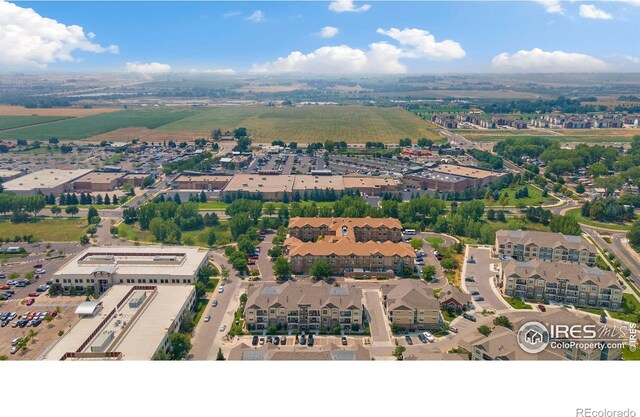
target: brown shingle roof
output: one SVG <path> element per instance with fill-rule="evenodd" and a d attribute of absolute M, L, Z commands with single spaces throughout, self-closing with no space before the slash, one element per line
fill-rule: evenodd
<path fill-rule="evenodd" d="M 538 276 L 548 282 L 557 282 L 560 280 L 566 280 L 570 283 L 576 285 L 585 284 L 592 285 L 596 285 L 602 288 L 622 289 L 618 282 L 616 274 L 611 271 L 605 271 L 595 267 L 590 267 L 586 265 L 562 262 L 546 262 L 538 260 L 533 260 L 526 262 L 519 262 L 514 260 L 503 263 L 504 276 L 508 277 L 514 275 L 523 278 L 529 278 Z"/>
<path fill-rule="evenodd" d="M 361 227 L 381 228 L 379 227 L 396 228 L 401 229 L 402 226 L 399 220 L 394 218 L 373 218 L 369 217 L 361 218 L 339 218 L 317 217 L 292 217 L 289 221 L 289 228 L 313 227 L 317 228 L 322 226 L 326 226 L 331 230 L 337 230 L 344 225 L 351 227 Z"/>
<path fill-rule="evenodd" d="M 289 248 L 289 256 L 304 256 L 308 255 L 317 256 L 347 256 L 351 255 L 360 256 L 366 256 L 378 254 L 385 256 L 416 257 L 415 252 L 409 244 L 405 243 L 395 243 L 390 241 L 382 242 L 366 241 L 368 242 L 354 242 L 350 239 L 346 238 L 321 240 L 317 242 L 303 242 L 296 238 L 288 238 L 285 243 Z"/>

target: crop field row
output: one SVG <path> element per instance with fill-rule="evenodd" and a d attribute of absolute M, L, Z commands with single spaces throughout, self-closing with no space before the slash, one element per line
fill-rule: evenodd
<path fill-rule="evenodd" d="M 0 131 L 28 126 L 38 125 L 55 121 L 64 120 L 72 117 L 50 116 L 4 116 L 0 115 Z"/>

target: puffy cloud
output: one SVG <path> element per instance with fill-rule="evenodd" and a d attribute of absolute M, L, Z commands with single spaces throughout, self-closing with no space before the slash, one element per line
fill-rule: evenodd
<path fill-rule="evenodd" d="M 353 0 L 333 0 L 329 6 L 329 10 L 337 13 L 352 12 L 364 12 L 368 11 L 371 7 L 368 3 L 360 6 L 356 6 L 353 4 Z"/>
<path fill-rule="evenodd" d="M 492 67 L 496 70 L 510 72 L 540 72 L 547 73 L 570 72 L 599 72 L 609 70 L 609 65 L 603 61 L 588 55 L 577 53 L 572 53 L 561 51 L 546 52 L 538 48 L 535 48 L 529 51 L 521 50 L 514 54 L 502 53 L 494 57 L 492 61 Z"/>
<path fill-rule="evenodd" d="M 288 56 L 279 58 L 273 62 L 253 66 L 253 71 L 262 73 L 271 72 L 279 73 L 292 72 L 346 74 L 351 73 L 406 73 L 406 67 L 398 61 L 402 53 L 401 49 L 386 43 L 374 43 L 369 46 L 369 50 L 362 50 L 345 45 L 321 47 L 310 53 L 306 54 L 299 51 L 291 52 Z"/>
<path fill-rule="evenodd" d="M 256 23 L 261 22 L 263 22 L 265 19 L 265 14 L 260 10 L 257 10 L 245 19 Z"/>
<path fill-rule="evenodd" d="M 426 57 L 433 60 L 446 60 L 463 58 L 466 53 L 459 43 L 451 40 L 445 40 L 438 43 L 434 36 L 425 30 L 411 28 L 413 29 L 406 28 L 402 30 L 395 28 L 387 30 L 379 28 L 377 33 L 390 37 L 399 42 L 401 46 L 412 48 L 405 50 L 404 56 L 415 58 Z"/>
<path fill-rule="evenodd" d="M 44 68 L 49 64 L 61 61 L 70 62 L 75 61 L 72 55 L 73 51 L 82 51 L 98 53 L 108 52 L 113 53 L 120 52 L 115 44 L 105 47 L 93 42 L 95 34 L 89 32 L 85 34 L 84 29 L 77 25 L 66 25 L 55 20 L 41 16 L 31 8 L 23 8 L 4 0 L 0 0 L 0 64 L 8 67 L 21 68 L 35 67 Z"/>
<path fill-rule="evenodd" d="M 159 74 L 171 72 L 171 66 L 167 64 L 157 63 L 158 62 L 146 63 L 136 63 L 128 62 L 126 65 L 126 71 L 128 72 L 146 74 Z"/>
<path fill-rule="evenodd" d="M 232 75 L 236 74 L 235 70 L 234 70 L 230 68 L 226 68 L 222 69 L 206 69 L 202 70 L 196 69 L 192 69 L 188 72 L 195 73 L 215 74 L 224 75 Z"/>
<path fill-rule="evenodd" d="M 325 27 L 324 27 L 320 30 L 319 35 L 324 38 L 331 38 L 335 36 L 339 33 L 339 29 L 335 27 L 331 26 L 327 26 Z"/>
<path fill-rule="evenodd" d="M 534 0 L 538 3 L 544 6 L 546 11 L 546 12 L 556 14 L 564 14 L 564 10 L 561 4 L 561 0 Z"/>
<path fill-rule="evenodd" d="M 388 30 L 378 29 L 377 33 L 387 36 L 398 42 L 400 47 L 386 42 L 379 42 L 370 44 L 367 50 L 355 48 L 345 45 L 321 47 L 312 52 L 306 54 L 299 51 L 291 52 L 288 56 L 279 58 L 275 61 L 253 66 L 253 72 L 300 72 L 323 73 L 405 73 L 407 69 L 400 59 L 428 58 L 434 60 L 446 60 L 462 58 L 466 55 L 459 43 L 449 40 L 438 42 L 428 31 L 417 29 L 401 29 L 392 28 Z"/>
<path fill-rule="evenodd" d="M 602 20 L 608 20 L 613 19 L 613 16 L 609 13 L 603 10 L 599 9 L 594 5 L 588 5 L 582 4 L 579 8 L 579 15 L 584 18 Z"/>

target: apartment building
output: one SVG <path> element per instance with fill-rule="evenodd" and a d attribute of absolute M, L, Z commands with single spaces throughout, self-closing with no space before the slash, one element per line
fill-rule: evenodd
<path fill-rule="evenodd" d="M 514 259 L 520 261 L 540 260 L 550 262 L 568 262 L 595 266 L 597 253 L 595 246 L 580 236 L 572 236 L 554 233 L 531 231 L 521 231 L 500 230 L 496 232 L 495 255 Z"/>
<path fill-rule="evenodd" d="M 588 307 L 593 307 L 617 310 L 621 308 L 623 288 L 619 283 L 615 273 L 582 264 L 575 264 L 563 262 L 546 262 L 539 260 L 533 260 L 526 262 L 520 262 L 512 260 L 503 264 L 499 281 L 503 293 L 511 297 L 522 298 L 530 300 Z"/>
<path fill-rule="evenodd" d="M 437 329 L 441 328 L 444 322 L 440 313 L 440 308 L 439 303 L 433 295 L 433 291 L 424 283 L 420 281 L 410 280 L 403 280 L 393 284 L 387 284 L 382 287 L 385 308 L 389 322 L 393 325 L 403 328 L 412 330 Z"/>
<path fill-rule="evenodd" d="M 472 299 L 470 295 L 462 292 L 456 287 L 453 284 L 449 283 L 441 289 L 439 295 L 439 299 L 440 307 L 444 309 L 456 311 L 460 312 L 466 309 L 472 305 Z"/>
<path fill-rule="evenodd" d="M 294 217 L 289 220 L 289 235 L 298 239 L 304 242 L 315 241 L 319 238 L 330 235 L 335 236 L 339 235 L 352 238 L 355 242 L 375 241 L 384 242 L 382 241 L 400 242 L 402 237 L 402 225 L 398 219 L 390 218 L 373 218 L 369 217 L 361 218 L 320 218 Z"/>
<path fill-rule="evenodd" d="M 248 297 L 244 314 L 246 324 L 248 331 L 259 331 L 267 329 L 271 326 L 296 332 L 301 331 L 330 331 L 337 326 L 342 330 L 348 332 L 361 330 L 363 325 L 362 290 L 354 286 L 346 285 L 335 287 L 322 281 L 315 283 L 289 281 L 283 284 L 266 283 L 249 287 L 248 292 Z"/>

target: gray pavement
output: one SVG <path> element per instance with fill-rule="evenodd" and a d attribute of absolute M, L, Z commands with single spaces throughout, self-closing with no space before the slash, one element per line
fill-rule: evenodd
<path fill-rule="evenodd" d="M 468 246 L 465 255 L 464 264 L 462 268 L 462 286 L 466 292 L 479 291 L 479 296 L 483 297 L 485 301 L 473 302 L 479 310 L 486 309 L 501 310 L 510 308 L 509 304 L 503 299 L 495 285 L 494 279 L 499 272 L 499 270 L 495 268 L 495 264 L 499 264 L 499 260 L 491 257 L 491 249 L 488 247 L 474 247 Z M 467 277 L 473 277 L 476 282 L 466 282 Z M 469 263 L 468 261 L 472 256 L 476 263 Z"/>

